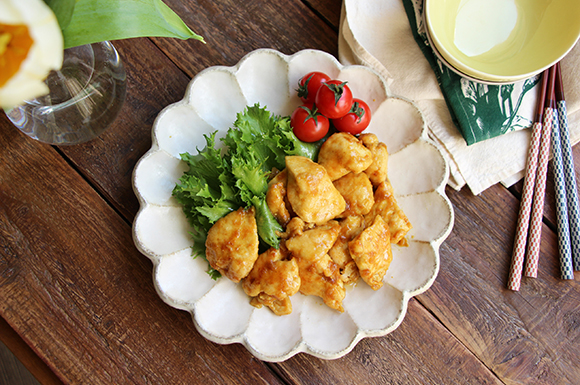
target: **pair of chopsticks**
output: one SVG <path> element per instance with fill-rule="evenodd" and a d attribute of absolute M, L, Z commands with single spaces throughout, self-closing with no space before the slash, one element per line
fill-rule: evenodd
<path fill-rule="evenodd" d="M 537 277 L 537 272 L 539 256 L 548 161 L 551 147 L 554 170 L 558 235 L 558 246 L 562 279 L 574 279 L 573 270 L 580 270 L 580 211 L 573 159 L 568 127 L 566 104 L 564 97 L 560 65 L 559 63 L 542 73 L 541 88 L 535 120 L 533 125 L 520 208 L 508 283 L 508 288 L 515 291 L 519 290 L 525 261 L 525 277 Z"/>

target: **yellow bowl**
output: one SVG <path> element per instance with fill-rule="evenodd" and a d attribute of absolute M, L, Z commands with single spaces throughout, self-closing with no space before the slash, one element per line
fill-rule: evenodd
<path fill-rule="evenodd" d="M 425 0 L 425 17 L 428 33 L 435 50 L 444 58 L 446 62 L 460 72 L 470 77 L 484 81 L 501 83 L 518 81 L 535 75 L 559 61 L 573 48 L 580 36 L 580 0 Z"/>

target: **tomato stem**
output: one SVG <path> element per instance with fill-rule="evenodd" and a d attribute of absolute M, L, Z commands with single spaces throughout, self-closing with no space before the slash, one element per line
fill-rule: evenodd
<path fill-rule="evenodd" d="M 364 117 L 365 111 L 364 109 L 360 107 L 360 104 L 356 101 L 354 101 L 349 112 L 355 114 L 358 118 L 357 123 L 360 123 L 363 117 Z"/>
<path fill-rule="evenodd" d="M 305 105 L 299 107 L 303 109 L 308 113 L 306 114 L 308 114 L 304 120 L 304 123 L 310 119 L 312 118 L 318 125 L 318 116 L 322 116 L 321 115 L 315 105 L 314 104 L 312 108 L 308 108 L 308 106 L 303 106 Z"/>
<path fill-rule="evenodd" d="M 344 87 L 347 83 L 346 81 L 339 84 L 332 84 L 324 83 L 323 85 L 327 86 L 334 94 L 335 98 L 335 107 L 338 103 L 338 102 L 342 96 L 344 88 Z"/>
<path fill-rule="evenodd" d="M 304 82 L 304 84 L 300 84 L 302 79 L 299 80 L 299 87 L 300 88 L 296 89 L 298 97 L 303 98 L 308 98 L 308 85 L 314 74 L 311 74 Z"/>

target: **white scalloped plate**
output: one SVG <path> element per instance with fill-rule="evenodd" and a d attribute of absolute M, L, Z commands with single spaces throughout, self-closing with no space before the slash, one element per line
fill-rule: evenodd
<path fill-rule="evenodd" d="M 199 73 L 189 84 L 184 99 L 165 108 L 158 116 L 153 127 L 152 148 L 138 161 L 133 174 L 133 186 L 141 206 L 133 224 L 133 236 L 136 247 L 154 263 L 154 284 L 159 295 L 170 306 L 190 312 L 196 327 L 203 336 L 219 344 L 242 343 L 255 356 L 264 361 L 282 361 L 301 352 L 327 359 L 338 358 L 348 353 L 362 338 L 389 334 L 402 322 L 410 298 L 423 292 L 431 286 L 439 270 L 439 247 L 451 231 L 454 219 L 453 209 L 444 192 L 449 170 L 447 163 L 437 148 L 427 138 L 424 119 L 416 106 L 407 100 L 391 95 L 385 82 L 376 72 L 364 66 L 343 66 L 329 54 L 314 50 L 304 50 L 290 56 L 266 48 L 249 53 L 234 67 L 211 67 Z M 178 155 L 184 152 L 194 153 L 205 146 L 204 133 L 219 131 L 218 137 L 224 136 L 239 112 L 256 102 L 278 115 L 289 115 L 300 103 L 295 91 L 299 78 L 313 70 L 325 72 L 331 77 L 347 81 L 355 96 L 367 101 L 373 113 L 373 119 L 367 131 L 375 133 L 389 147 L 389 176 L 400 204 L 415 227 L 408 233 L 409 247 L 394 246 L 392 263 L 385 277 L 383 288 L 375 292 L 362 282 L 346 292 L 343 313 L 331 310 L 317 297 L 297 294 L 292 297 L 293 313 L 287 316 L 276 316 L 267 308 L 255 309 L 239 285 L 224 278 L 214 281 L 206 274 L 207 262 L 201 258 L 192 258 L 188 223 L 179 205 L 170 194 L 185 168 Z"/>

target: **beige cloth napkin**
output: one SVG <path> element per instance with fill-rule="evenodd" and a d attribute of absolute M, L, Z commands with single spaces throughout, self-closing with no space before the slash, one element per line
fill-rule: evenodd
<path fill-rule="evenodd" d="M 515 131 L 468 146 L 458 130 L 453 123 L 434 73 L 415 41 L 401 0 L 343 0 L 339 39 L 339 60 L 344 64 L 361 64 L 371 67 L 384 76 L 393 94 L 402 96 L 414 101 L 425 117 L 431 139 L 437 143 L 449 162 L 450 168 L 449 185 L 458 191 L 466 184 L 475 195 L 500 182 L 508 187 L 523 177 L 530 138 L 530 129 Z M 565 96 L 567 105 L 571 143 L 576 144 L 580 139 L 580 43 L 561 61 Z"/>

